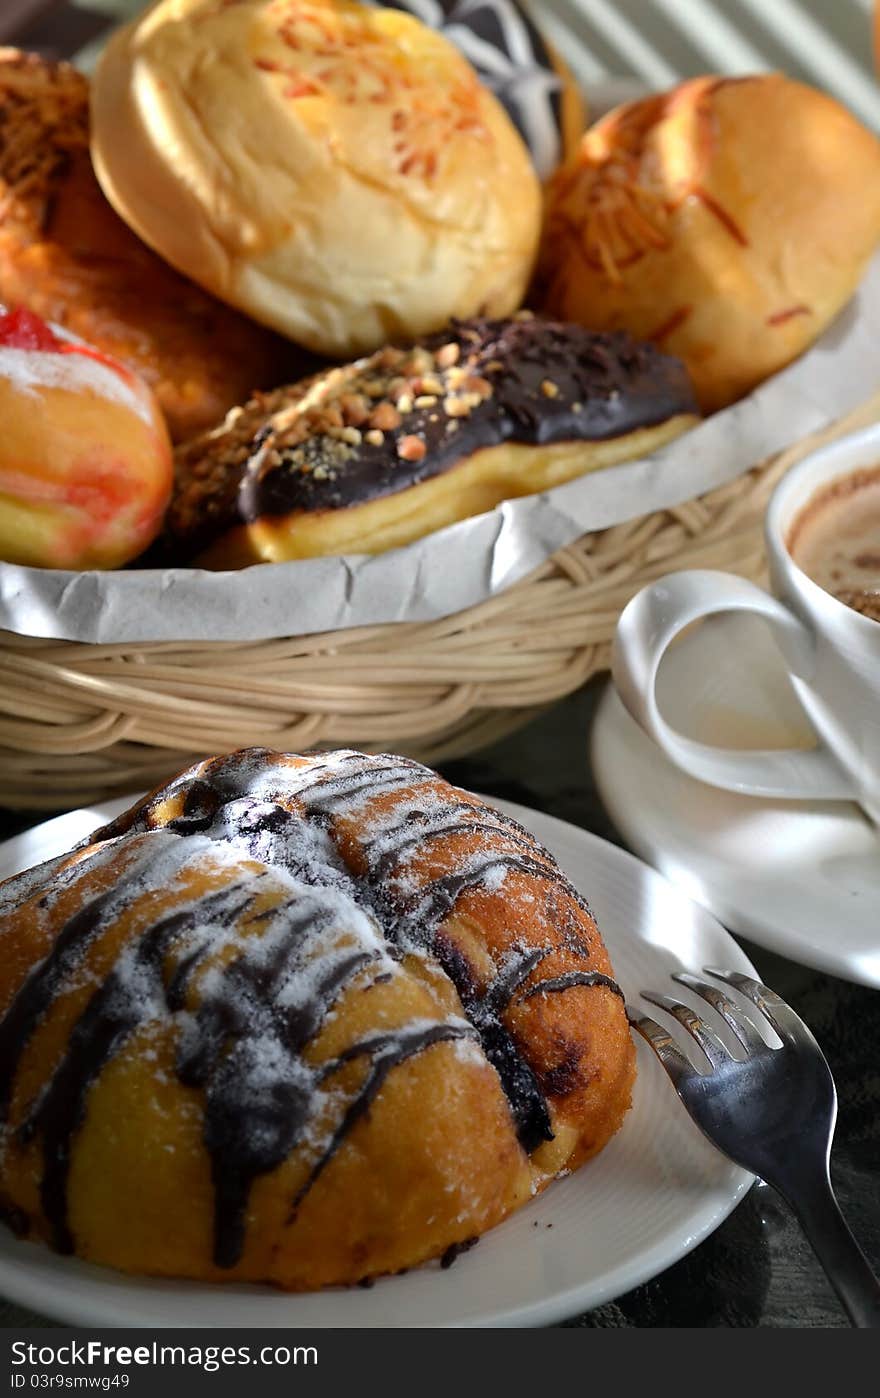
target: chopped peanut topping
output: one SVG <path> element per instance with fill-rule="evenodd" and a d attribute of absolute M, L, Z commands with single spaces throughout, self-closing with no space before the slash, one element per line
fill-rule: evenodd
<path fill-rule="evenodd" d="M 401 414 L 390 402 L 381 402 L 373 410 L 369 417 L 369 426 L 382 432 L 394 430 L 401 425 Z"/>
<path fill-rule="evenodd" d="M 435 356 L 435 362 L 438 368 L 443 369 L 447 369 L 457 364 L 460 357 L 460 346 L 455 342 L 449 342 L 438 350 Z"/>
<path fill-rule="evenodd" d="M 400 440 L 397 447 L 398 454 L 402 460 L 413 462 L 417 462 L 422 460 L 426 454 L 426 445 L 423 439 L 414 435 L 407 435 Z"/>

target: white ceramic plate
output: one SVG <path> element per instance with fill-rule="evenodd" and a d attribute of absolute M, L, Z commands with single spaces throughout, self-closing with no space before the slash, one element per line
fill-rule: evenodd
<path fill-rule="evenodd" d="M 610 683 L 592 726 L 591 759 L 598 790 L 615 825 L 634 850 L 719 918 L 731 931 L 798 962 L 846 979 L 880 989 L 880 834 L 855 805 L 845 802 L 808 802 L 760 799 L 719 790 L 682 774 L 626 712 Z M 734 616 L 717 617 L 685 636 L 662 661 L 657 696 L 667 720 L 690 737 L 712 744 L 761 748 L 811 745 L 814 739 L 764 624 Z"/>
<path fill-rule="evenodd" d="M 717 1227 L 749 1188 L 752 1177 L 720 1156 L 702 1137 L 681 1108 L 659 1065 L 641 1041 L 634 1105 L 620 1133 L 600 1156 L 513 1216 L 445 1271 L 435 1264 L 363 1289 L 335 1290 L 295 1297 L 253 1286 L 214 1286 L 133 1279 L 100 1267 L 58 1257 L 39 1245 L 19 1242 L 0 1229 L 0 1292 L 18 1303 L 77 1325 L 339 1327 L 538 1326 L 574 1316 L 628 1291 L 673 1264 Z M 634 857 L 577 828 L 537 812 L 496 801 L 547 845 L 591 904 L 608 945 L 618 979 L 631 1001 L 642 987 L 665 987 L 672 970 L 716 964 L 754 973 L 743 953 L 713 918 Z M 128 804 L 119 802 L 52 820 L 0 846 L 0 877 L 64 850 Z"/>

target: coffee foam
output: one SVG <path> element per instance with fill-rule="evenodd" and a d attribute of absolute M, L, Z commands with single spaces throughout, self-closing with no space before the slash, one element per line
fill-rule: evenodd
<path fill-rule="evenodd" d="M 880 609 L 880 465 L 855 470 L 831 482 L 816 492 L 798 513 L 787 535 L 786 546 L 796 565 L 823 589 L 849 606 L 876 620 Z"/>

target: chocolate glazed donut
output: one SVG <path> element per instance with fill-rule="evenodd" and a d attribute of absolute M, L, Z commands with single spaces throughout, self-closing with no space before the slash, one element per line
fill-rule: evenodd
<path fill-rule="evenodd" d="M 73 857 L 11 880 L 0 889 L 0 937 L 8 958 L 0 1024 L 0 1199 L 7 1222 L 57 1248 L 133 1270 L 221 1279 L 227 1275 L 301 1289 L 393 1270 L 458 1247 L 607 1142 L 627 1108 L 635 1062 L 620 992 L 589 910 L 550 856 L 521 826 L 409 760 L 345 752 L 303 759 L 254 750 L 199 764 L 105 828 Z M 129 1158 L 117 1137 L 140 1129 L 135 1106 L 101 1097 L 136 1055 L 159 1064 L 148 1090 L 196 1113 L 210 1187 L 189 1190 L 188 1209 L 206 1214 L 204 1256 L 150 1235 L 139 1251 L 102 1234 L 101 1209 L 113 1207 L 100 1173 L 112 1168 L 101 1155 L 84 1175 L 93 1142 Z M 388 1202 L 374 1173 L 378 1161 L 405 1171 L 407 1148 L 413 1153 L 408 1185 L 419 1204 L 420 1226 L 386 1239 Z M 429 1075 L 410 1104 L 423 1115 L 411 1125 L 431 1141 L 432 1170 L 402 1129 L 383 1135 L 407 1066 Z M 144 1167 L 144 1211 L 157 1201 L 173 1214 L 184 1180 L 198 1175 L 174 1136 L 167 1194 Z M 33 1063 L 47 1034 L 56 1048 L 36 1091 Z M 262 1237 L 259 1223 L 271 1188 L 275 1233 Z M 353 1173 L 361 1195 L 342 1198 L 340 1182 Z M 22 977 L 21 948 L 29 942 L 32 964 Z M 470 1156 L 486 1177 L 460 1172 Z M 351 1238 L 339 1218 L 353 1215 Z"/>
<path fill-rule="evenodd" d="M 588 471 L 653 451 L 696 422 L 697 407 L 687 373 L 679 361 L 624 334 L 594 334 L 574 325 L 542 320 L 523 312 L 513 319 L 458 322 L 413 348 L 386 348 L 363 360 L 253 400 L 218 429 L 181 448 L 177 460 L 177 486 L 167 520 L 170 556 L 220 567 L 332 553 L 384 551 L 498 504 L 501 500 L 549 488 Z"/>

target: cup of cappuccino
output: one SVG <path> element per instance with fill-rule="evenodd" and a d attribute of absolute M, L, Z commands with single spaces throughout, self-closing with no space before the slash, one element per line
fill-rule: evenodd
<path fill-rule="evenodd" d="M 674 573 L 643 589 L 622 612 L 616 632 L 612 660 L 613 681 L 626 708 L 673 762 L 686 773 L 709 784 L 748 795 L 819 800 L 856 800 L 873 821 L 880 825 L 880 428 L 879 424 L 839 440 L 806 457 L 784 476 L 772 496 L 765 519 L 765 538 L 773 595 L 738 576 L 707 570 Z M 698 743 L 675 731 L 660 714 L 656 694 L 657 673 L 666 649 L 683 629 L 708 616 L 733 610 L 763 617 L 774 632 L 794 689 L 818 736 L 816 748 L 742 752 Z M 747 652 L 741 662 L 748 671 Z"/>

